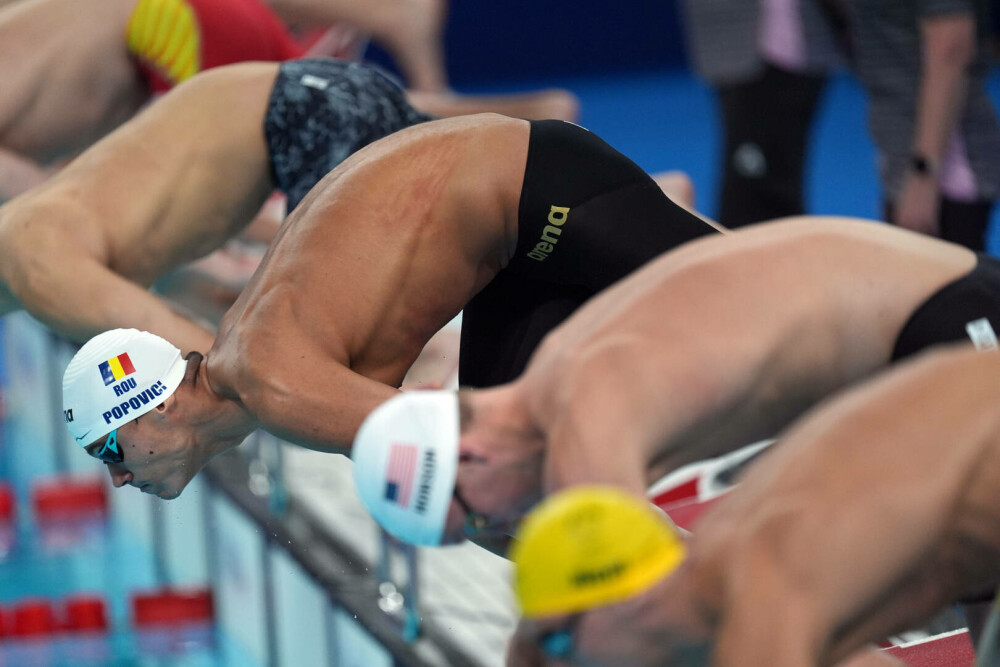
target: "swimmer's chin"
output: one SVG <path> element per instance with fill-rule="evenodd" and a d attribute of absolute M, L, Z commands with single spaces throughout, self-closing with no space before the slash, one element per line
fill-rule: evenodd
<path fill-rule="evenodd" d="M 140 492 L 156 496 L 163 500 L 170 500 L 175 499 L 181 495 L 181 490 L 165 490 L 167 489 L 156 490 L 149 486 L 140 487 Z"/>

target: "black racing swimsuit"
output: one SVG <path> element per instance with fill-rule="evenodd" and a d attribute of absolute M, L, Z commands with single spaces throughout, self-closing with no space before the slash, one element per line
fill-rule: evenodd
<path fill-rule="evenodd" d="M 647 173 L 591 132 L 568 122 L 550 120 L 531 123 L 528 153 L 518 213 L 518 242 L 513 260 L 464 308 L 458 381 L 464 386 L 483 387 L 504 383 L 518 377 L 541 340 L 589 298 L 667 250 L 717 230 L 667 198 Z"/>
<path fill-rule="evenodd" d="M 977 265 L 972 271 L 940 289 L 919 307 L 908 320 L 897 339 L 893 353 L 893 361 L 912 355 L 932 345 L 971 339 L 980 347 L 989 347 L 989 342 L 1000 323 L 1000 260 L 981 254 L 977 254 Z"/>

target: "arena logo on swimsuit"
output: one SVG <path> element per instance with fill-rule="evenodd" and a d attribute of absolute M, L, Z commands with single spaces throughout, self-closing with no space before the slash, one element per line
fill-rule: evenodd
<path fill-rule="evenodd" d="M 157 382 L 137 394 L 127 401 L 123 402 L 102 414 L 106 424 L 110 424 L 112 419 L 120 419 L 127 415 L 130 410 L 137 410 L 165 392 L 166 388 L 161 381 Z"/>
<path fill-rule="evenodd" d="M 532 250 L 527 253 L 528 257 L 539 262 L 544 261 L 553 251 L 563 230 L 561 228 L 567 220 L 571 208 L 552 205 L 547 219 L 550 224 L 545 226 L 541 235 L 541 239 Z"/>

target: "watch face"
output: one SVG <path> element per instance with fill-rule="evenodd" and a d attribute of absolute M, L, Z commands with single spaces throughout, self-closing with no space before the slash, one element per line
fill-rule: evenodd
<path fill-rule="evenodd" d="M 911 156 L 911 167 L 914 172 L 923 175 L 929 174 L 931 171 L 929 161 L 923 156 L 918 154 Z"/>

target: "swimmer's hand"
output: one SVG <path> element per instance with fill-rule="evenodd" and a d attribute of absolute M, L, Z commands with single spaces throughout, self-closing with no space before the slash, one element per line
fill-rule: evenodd
<path fill-rule="evenodd" d="M 905 663 L 882 651 L 871 649 L 867 649 L 838 664 L 838 667 L 905 667 Z"/>

